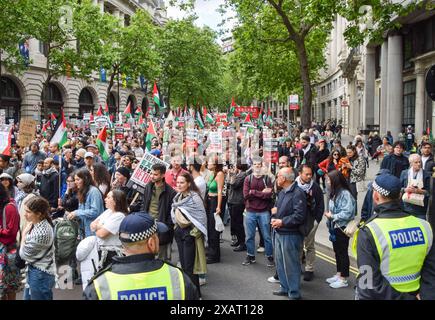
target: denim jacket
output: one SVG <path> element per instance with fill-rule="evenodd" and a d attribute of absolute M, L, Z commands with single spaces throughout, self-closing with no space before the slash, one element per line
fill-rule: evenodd
<path fill-rule="evenodd" d="M 356 201 L 348 190 L 341 190 L 338 195 L 336 195 L 334 199 L 329 199 L 329 207 L 332 214 L 332 220 L 337 227 L 346 227 L 348 223 L 354 219 L 356 210 Z"/>
<path fill-rule="evenodd" d="M 91 236 L 96 234 L 90 230 L 90 225 L 104 210 L 104 206 L 101 192 L 95 186 L 91 186 L 87 194 L 85 203 L 80 203 L 77 212 L 76 210 L 77 216 L 81 221 L 84 228 L 85 233 L 85 237 Z"/>

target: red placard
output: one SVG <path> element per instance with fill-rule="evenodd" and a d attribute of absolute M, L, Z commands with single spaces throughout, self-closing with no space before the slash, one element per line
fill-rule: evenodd
<path fill-rule="evenodd" d="M 267 162 L 274 163 L 278 163 L 279 159 L 279 153 L 278 151 L 274 151 L 272 152 L 264 152 L 264 160 Z"/>
<path fill-rule="evenodd" d="M 227 114 L 225 113 L 219 113 L 215 115 L 216 123 L 218 124 L 223 123 L 227 121 Z"/>
<path fill-rule="evenodd" d="M 250 106 L 248 107 L 236 107 L 235 109 L 234 116 L 239 117 L 240 117 L 242 113 L 249 113 L 251 114 L 251 118 L 257 119 L 259 116 L 259 107 Z"/>
<path fill-rule="evenodd" d="M 299 104 L 290 104 L 289 109 L 292 110 L 299 110 Z"/>

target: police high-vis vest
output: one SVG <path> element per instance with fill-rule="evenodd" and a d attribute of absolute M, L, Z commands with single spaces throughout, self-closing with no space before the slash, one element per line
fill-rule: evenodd
<path fill-rule="evenodd" d="M 381 262 L 380 268 L 382 274 L 394 289 L 400 292 L 416 292 L 420 287 L 420 273 L 426 256 L 429 252 L 431 248 L 433 240 L 433 235 L 431 227 L 429 223 L 413 216 L 407 216 L 402 218 L 376 218 L 367 224 L 366 226 L 372 233 Z M 355 236 L 354 249 L 356 249 L 357 233 Z"/>
<path fill-rule="evenodd" d="M 160 269 L 154 271 L 132 274 L 117 274 L 110 271 L 105 272 L 98 277 L 93 281 L 97 295 L 100 300 L 185 300 L 185 288 L 183 275 L 180 270 L 165 263 Z"/>

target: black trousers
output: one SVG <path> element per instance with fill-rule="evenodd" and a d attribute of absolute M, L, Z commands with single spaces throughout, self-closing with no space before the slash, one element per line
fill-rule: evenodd
<path fill-rule="evenodd" d="M 340 272 L 342 277 L 349 277 L 349 272 L 350 264 L 348 252 L 349 242 L 350 238 L 344 234 L 341 229 L 334 229 L 336 237 L 336 241 L 333 242 L 333 247 L 335 254 L 336 261 L 337 267 L 337 272 Z"/>
<path fill-rule="evenodd" d="M 349 185 L 351 193 L 354 198 L 356 203 L 355 204 L 356 210 L 355 214 L 357 214 L 358 207 L 357 202 L 358 197 L 357 199 L 357 197 L 358 195 L 356 183 L 349 183 Z"/>
<path fill-rule="evenodd" d="M 220 261 L 220 233 L 216 231 L 215 226 L 215 219 L 214 214 L 216 211 L 218 199 L 215 197 L 208 196 L 207 201 L 208 202 L 207 209 L 207 218 L 208 240 L 208 259 L 213 260 Z"/>
<path fill-rule="evenodd" d="M 183 229 L 179 227 L 175 228 L 174 236 L 177 244 L 181 266 L 182 270 L 187 274 L 200 292 L 199 278 L 198 275 L 193 273 L 194 267 L 196 249 L 195 242 L 195 238 L 189 234 L 192 229 L 192 226 Z"/>
<path fill-rule="evenodd" d="M 245 243 L 245 233 L 243 221 L 243 213 L 245 208 L 244 204 L 228 204 L 231 220 L 230 219 L 231 225 L 230 223 L 231 229 L 231 234 L 235 235 L 237 239 L 237 241 L 240 245 L 244 245 Z"/>

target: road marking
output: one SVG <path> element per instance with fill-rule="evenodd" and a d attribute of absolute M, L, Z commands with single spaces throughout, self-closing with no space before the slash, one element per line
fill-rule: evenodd
<path fill-rule="evenodd" d="M 335 259 L 327 255 L 317 251 L 316 254 L 316 256 L 325 261 L 330 263 L 334 265 L 336 265 L 336 263 Z M 358 269 L 354 268 L 355 267 L 350 266 L 350 272 L 351 272 L 355 275 L 359 274 L 358 273 Z"/>

